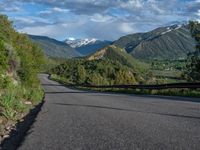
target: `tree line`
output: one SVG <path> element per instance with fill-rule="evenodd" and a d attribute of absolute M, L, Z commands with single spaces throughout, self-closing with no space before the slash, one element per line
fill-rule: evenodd
<path fill-rule="evenodd" d="M 137 83 L 136 80 L 134 70 L 128 67 L 123 65 L 117 61 L 107 60 L 91 60 L 91 61 L 84 59 L 78 58 L 80 59 L 74 59 L 68 60 L 64 63 L 50 70 L 50 74 L 55 74 L 61 77 L 62 81 L 64 81 L 71 84 L 79 84 L 98 85 L 104 85 L 125 84 L 133 84 Z"/>

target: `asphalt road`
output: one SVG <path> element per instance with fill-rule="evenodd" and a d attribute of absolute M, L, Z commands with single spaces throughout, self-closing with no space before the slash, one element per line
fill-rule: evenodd
<path fill-rule="evenodd" d="M 46 93 L 45 103 L 43 107 L 20 147 L 18 148 L 21 150 L 200 150 L 200 100 L 192 98 L 168 97 L 139 96 L 119 94 L 113 94 L 73 90 L 65 87 L 56 82 L 48 80 L 47 75 L 41 75 L 40 78 Z"/>

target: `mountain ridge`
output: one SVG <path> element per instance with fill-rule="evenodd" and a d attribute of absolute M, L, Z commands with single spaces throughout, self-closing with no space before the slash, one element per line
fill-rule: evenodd
<path fill-rule="evenodd" d="M 47 56 L 52 57 L 69 58 L 78 57 L 82 55 L 74 49 L 72 48 L 67 44 L 61 41 L 59 41 L 55 39 L 45 36 L 29 35 L 28 35 L 30 39 L 31 39 L 38 44 L 39 44 L 44 51 Z"/>
<path fill-rule="evenodd" d="M 92 44 L 96 42 L 96 41 L 100 41 L 94 38 L 88 39 L 90 38 L 80 39 L 69 38 L 69 39 L 64 40 L 64 42 L 72 47 L 72 48 L 76 48 L 90 44 Z"/>
<path fill-rule="evenodd" d="M 102 41 L 94 38 L 88 39 L 90 38 L 82 39 L 75 39 L 71 38 L 73 39 L 68 39 L 64 41 L 64 42 L 68 44 L 77 51 L 84 56 L 86 56 L 96 52 L 97 51 L 111 44 L 113 42 L 109 41 L 105 41 L 107 40 Z"/>
<path fill-rule="evenodd" d="M 188 25 L 182 25 L 178 24 L 180 25 L 175 25 L 164 27 L 160 27 L 149 32 L 144 33 L 140 33 L 130 34 L 126 36 L 124 36 L 115 41 L 114 44 L 115 45 L 125 49 L 129 53 L 134 57 L 138 59 L 175 59 L 186 58 L 187 54 L 187 53 L 195 51 L 195 43 L 193 38 L 191 37 L 190 32 L 187 26 Z"/>
<path fill-rule="evenodd" d="M 129 54 L 125 51 L 127 50 L 121 48 L 114 45 L 109 45 L 86 57 L 86 59 L 91 61 L 92 60 L 109 60 L 118 61 L 120 64 L 125 65 L 129 67 L 134 69 L 137 72 L 142 72 L 146 70 L 147 70 L 147 65 L 145 63 L 141 62 L 133 57 Z"/>

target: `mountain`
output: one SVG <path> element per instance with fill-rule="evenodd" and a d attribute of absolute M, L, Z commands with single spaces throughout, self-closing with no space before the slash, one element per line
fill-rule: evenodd
<path fill-rule="evenodd" d="M 118 46 L 125 49 L 126 51 L 136 58 L 141 59 L 177 59 L 186 58 L 187 54 L 191 52 L 195 51 L 195 42 L 191 35 L 187 25 L 171 25 L 173 26 L 161 27 L 146 33 L 138 33 L 125 36 L 114 42 L 114 45 Z"/>
<path fill-rule="evenodd" d="M 111 44 L 111 42 L 109 41 L 98 41 L 100 40 L 97 41 L 94 43 L 86 45 L 76 48 L 77 51 L 83 55 L 85 55 L 86 56 L 91 54 L 97 51 L 98 50 L 103 48 Z"/>
<path fill-rule="evenodd" d="M 90 55 L 86 57 L 89 60 L 106 60 L 117 61 L 121 64 L 129 67 L 133 69 L 137 72 L 144 72 L 142 71 L 146 70 L 147 66 L 146 64 L 141 62 L 138 60 L 134 58 L 129 54 L 127 53 L 125 49 L 120 48 L 114 45 L 110 45 L 106 47 L 105 47 Z"/>
<path fill-rule="evenodd" d="M 35 42 L 39 44 L 44 50 L 45 54 L 50 57 L 68 58 L 69 58 L 82 56 L 81 55 L 81 54 L 77 52 L 74 48 L 72 48 L 67 44 L 63 42 L 59 41 L 56 40 L 45 36 L 38 36 L 32 35 L 28 35 L 29 37 L 30 38 Z"/>
<path fill-rule="evenodd" d="M 79 53 L 85 56 L 89 55 L 95 52 L 100 49 L 105 47 L 111 44 L 113 42 L 107 41 L 102 41 L 92 38 L 94 39 L 68 39 L 64 41 L 71 46 L 71 47 L 76 49 Z"/>
<path fill-rule="evenodd" d="M 96 42 L 98 40 L 94 38 L 88 39 L 89 38 L 84 39 L 80 39 L 68 38 L 70 39 L 66 39 L 64 42 L 71 46 L 72 48 L 76 48 L 90 44 L 92 44 Z"/>

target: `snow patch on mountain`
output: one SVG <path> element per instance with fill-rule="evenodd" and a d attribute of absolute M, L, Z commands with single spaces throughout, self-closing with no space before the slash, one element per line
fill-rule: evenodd
<path fill-rule="evenodd" d="M 84 39 L 80 39 L 68 38 L 69 39 L 65 40 L 65 43 L 69 44 L 72 48 L 79 48 L 79 47 L 91 44 L 93 44 L 98 41 L 97 39 L 93 38 L 89 39 L 89 38 Z"/>
<path fill-rule="evenodd" d="M 162 32 L 161 34 L 163 35 L 170 32 L 174 30 L 176 30 L 180 29 L 183 25 L 179 24 L 181 25 L 177 25 L 169 27 L 166 28 L 166 31 Z"/>

